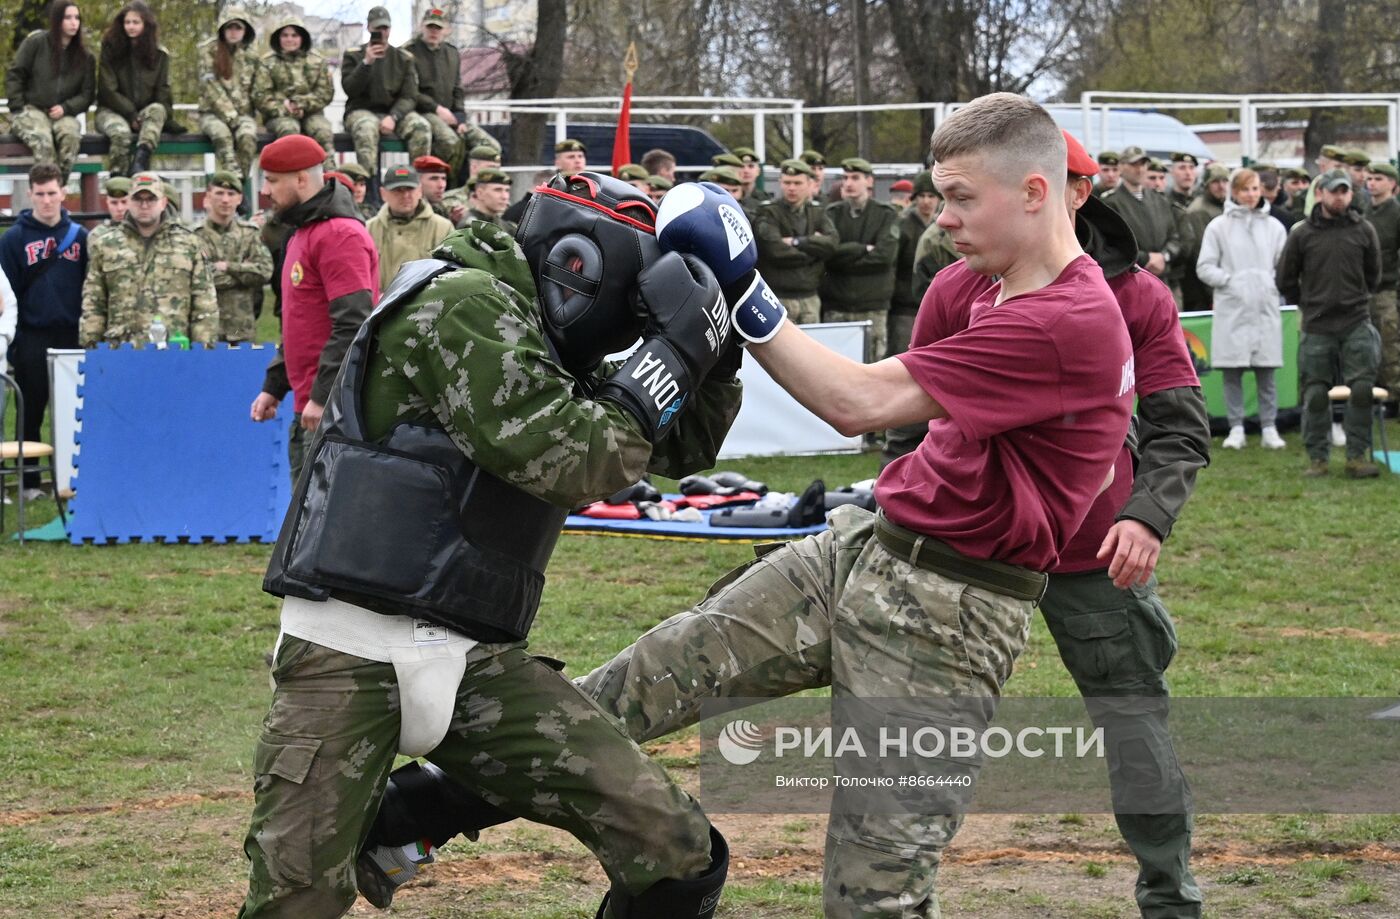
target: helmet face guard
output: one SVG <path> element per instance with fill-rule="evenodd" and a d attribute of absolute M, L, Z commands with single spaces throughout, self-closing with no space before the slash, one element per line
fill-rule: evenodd
<path fill-rule="evenodd" d="M 607 355 L 623 350 L 640 336 L 647 312 L 637 301 L 638 274 L 662 255 L 655 237 L 656 206 L 643 192 L 612 177 L 585 172 L 570 176 L 558 176 L 536 188 L 516 234 L 535 279 L 544 326 L 567 369 L 573 372 L 592 372 Z"/>

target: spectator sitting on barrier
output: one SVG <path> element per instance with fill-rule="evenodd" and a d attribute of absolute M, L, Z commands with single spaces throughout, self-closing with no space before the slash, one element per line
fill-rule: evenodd
<path fill-rule="evenodd" d="M 125 175 L 148 170 L 154 152 L 167 125 L 178 132 L 184 128 L 174 121 L 169 73 L 169 54 L 160 44 L 156 16 L 143 0 L 132 0 L 118 11 L 102 37 L 95 124 L 98 130 L 109 138 L 108 169 L 114 175 Z M 137 140 L 134 155 L 132 151 L 133 137 Z"/>
<path fill-rule="evenodd" d="M 334 97 L 327 61 L 313 50 L 310 33 L 298 19 L 286 20 L 274 30 L 270 38 L 270 51 L 261 61 L 254 80 L 253 103 L 262 114 L 266 128 L 278 138 L 296 134 L 309 136 L 319 143 L 325 152 L 324 169 L 334 169 L 334 131 L 323 111 Z"/>
<path fill-rule="evenodd" d="M 0 264 L 16 296 L 6 307 L 15 320 L 15 332 L 7 350 L 14 377 L 27 403 L 23 431 L 19 430 L 16 417 L 16 439 L 41 442 L 42 422 L 49 399 L 48 348 L 75 348 L 79 342 L 78 328 L 82 305 L 83 278 L 88 266 L 88 231 L 72 220 L 63 205 L 62 173 L 56 164 L 46 163 L 30 167 L 29 182 L 33 208 L 21 211 L 18 221 L 0 237 Z M 25 498 L 38 497 L 39 474 L 24 475 Z"/>
<path fill-rule="evenodd" d="M 379 253 L 379 290 L 385 290 L 403 265 L 412 260 L 426 258 L 437 245 L 452 232 L 453 226 L 448 220 L 434 213 L 422 196 L 419 176 L 413 168 L 399 165 L 386 171 L 383 181 L 385 203 L 377 215 L 368 222 L 367 228 Z"/>
<path fill-rule="evenodd" d="M 199 127 L 213 145 L 219 170 L 233 173 L 246 180 L 257 151 L 257 129 L 253 100 L 253 86 L 259 64 L 251 48 L 255 35 L 254 28 L 243 13 L 227 10 L 215 36 L 200 45 L 200 106 Z"/>
<path fill-rule="evenodd" d="M 83 286 L 80 344 L 87 349 L 104 342 L 109 344 L 159 342 L 184 336 L 188 341 L 212 345 L 219 335 L 219 315 L 216 295 L 200 239 L 191 231 L 166 213 L 166 194 L 160 177 L 148 171 L 132 176 L 129 211 L 120 228 L 100 236 L 90 248 L 87 276 Z M 156 325 L 157 318 L 164 329 L 163 334 Z"/>
<path fill-rule="evenodd" d="M 359 47 L 347 49 L 342 56 L 340 71 L 342 86 L 346 94 L 344 128 L 352 136 L 357 160 L 371 175 L 370 200 L 379 201 L 376 178 L 379 166 L 379 149 L 381 138 L 395 136 L 402 141 L 411 159 L 431 154 L 432 132 L 427 121 L 414 110 L 418 100 L 418 79 L 412 55 L 387 43 L 391 25 L 390 14 L 383 6 L 375 6 L 367 14 L 369 40 Z"/>
<path fill-rule="evenodd" d="M 261 240 L 259 229 L 255 224 L 238 219 L 236 212 L 243 200 L 243 179 L 231 171 L 218 171 L 211 176 L 205 195 L 206 220 L 195 232 L 204 245 L 217 297 L 219 317 L 219 340 L 237 344 L 254 340 L 255 302 L 273 271 L 272 255 Z"/>
<path fill-rule="evenodd" d="M 1275 269 L 1287 235 L 1281 224 L 1269 216 L 1269 205 L 1261 200 L 1263 191 L 1256 172 L 1248 168 L 1237 170 L 1230 179 L 1231 199 L 1225 203 L 1223 214 L 1205 225 L 1195 274 L 1214 290 L 1211 366 L 1222 371 L 1230 431 L 1221 446 L 1231 450 L 1245 447 L 1244 412 L 1242 380 L 1245 369 L 1253 369 L 1258 395 L 1258 414 L 1264 448 L 1282 449 L 1285 445 L 1276 428 L 1277 402 L 1274 377 L 1275 369 L 1283 365 L 1280 299 L 1275 283 Z"/>
<path fill-rule="evenodd" d="M 96 88 L 93 57 L 84 46 L 79 6 L 66 0 L 52 0 L 48 8 L 48 30 L 31 32 L 19 46 L 6 74 L 6 91 L 12 118 L 12 130 L 33 154 L 35 163 L 57 163 L 65 185 L 78 153 L 82 133 L 76 117 L 86 112 L 93 100 Z"/>
<path fill-rule="evenodd" d="M 468 118 L 465 111 L 465 90 L 461 79 L 460 50 L 447 39 L 451 26 L 445 9 L 431 4 L 424 12 L 419 35 L 404 44 L 401 49 L 411 55 L 417 78 L 416 111 L 428 124 L 431 134 L 431 150 L 434 156 L 458 166 L 462 163 L 465 150 L 479 146 L 498 147 L 494 138 Z"/>

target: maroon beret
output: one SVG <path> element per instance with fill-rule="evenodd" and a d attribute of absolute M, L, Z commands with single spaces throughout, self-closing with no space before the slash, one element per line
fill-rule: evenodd
<path fill-rule="evenodd" d="M 1070 176 L 1089 178 L 1099 173 L 1099 165 L 1093 158 L 1089 156 L 1080 142 L 1067 131 L 1061 130 L 1067 146 L 1067 170 Z"/>
<path fill-rule="evenodd" d="M 337 171 L 325 172 L 325 178 L 339 182 L 349 190 L 353 192 L 354 188 L 354 183 L 351 177 L 343 173 Z"/>
<path fill-rule="evenodd" d="M 282 137 L 267 145 L 260 154 L 259 165 L 263 171 L 277 173 L 290 173 L 308 169 L 323 163 L 326 158 L 326 152 L 317 141 L 306 135 L 295 134 Z"/>

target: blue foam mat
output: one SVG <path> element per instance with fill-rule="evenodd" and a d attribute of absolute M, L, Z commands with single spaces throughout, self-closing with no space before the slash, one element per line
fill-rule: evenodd
<path fill-rule="evenodd" d="M 622 520 L 604 519 L 575 515 L 568 516 L 564 528 L 566 532 L 585 533 L 604 535 L 695 540 L 699 539 L 738 542 L 748 542 L 777 539 L 791 539 L 822 532 L 828 528 L 825 522 L 808 527 L 794 528 L 754 528 L 711 526 L 708 518 L 716 511 L 702 510 L 703 522 L 656 521 L 646 518 L 635 520 Z M 681 495 L 667 494 L 665 498 L 674 500 Z"/>
<path fill-rule="evenodd" d="M 248 409 L 260 388 L 265 368 L 274 353 L 270 348 L 230 348 L 223 343 L 211 349 L 99 348 L 84 355 L 75 496 L 71 507 L 69 533 L 71 542 L 192 541 L 275 540 L 290 494 L 287 441 L 292 411 L 287 401 L 274 421 L 254 423 Z"/>
<path fill-rule="evenodd" d="M 1387 465 L 1387 458 L 1389 468 L 1392 473 L 1400 474 L 1400 449 L 1390 450 L 1388 457 L 1385 452 L 1378 450 L 1373 451 L 1373 456 L 1376 462 L 1384 467 Z"/>

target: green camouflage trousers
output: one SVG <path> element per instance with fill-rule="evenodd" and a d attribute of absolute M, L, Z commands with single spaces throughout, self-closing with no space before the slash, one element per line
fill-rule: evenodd
<path fill-rule="evenodd" d="M 55 163 L 66 177 L 71 171 L 77 156 L 82 133 L 76 118 L 68 116 L 55 120 L 50 118 L 47 113 L 36 107 L 26 106 L 21 112 L 11 116 L 12 131 L 32 152 L 35 164 L 46 163 Z"/>
<path fill-rule="evenodd" d="M 298 119 L 289 115 L 279 116 L 266 122 L 267 130 L 277 138 L 299 133 L 306 135 L 317 141 L 326 151 L 325 169 L 335 169 L 334 150 L 334 131 L 330 122 L 324 114 L 316 113 Z"/>
<path fill-rule="evenodd" d="M 829 685 L 834 698 L 997 698 L 1027 640 L 1032 604 L 951 580 L 897 559 L 874 538 L 875 514 L 847 505 L 830 513 L 830 530 L 771 550 L 720 579 L 697 606 L 660 623 L 611 660 L 579 681 L 579 686 L 622 721 L 630 736 L 639 741 L 653 739 L 698 721 L 705 699 L 775 697 Z M 860 814 L 842 806 L 839 788 L 828 827 L 823 886 L 827 919 L 870 916 L 926 919 L 939 916 L 936 876 L 941 854 L 962 822 L 959 814 Z"/>
<path fill-rule="evenodd" d="M 374 176 L 378 176 L 380 133 L 380 124 L 386 114 L 361 109 L 347 112 L 344 121 L 345 128 L 352 136 L 358 163 Z M 406 114 L 399 120 L 394 133 L 405 145 L 410 160 L 430 154 L 433 140 L 432 131 L 427 120 L 419 113 L 411 112 Z"/>
<path fill-rule="evenodd" d="M 821 321 L 830 323 L 841 322 L 859 322 L 868 321 L 872 324 L 867 328 L 865 347 L 865 363 L 872 363 L 885 358 L 888 345 L 888 309 L 878 310 L 851 311 L 824 307 L 821 312 Z"/>
<path fill-rule="evenodd" d="M 1371 320 L 1381 338 L 1381 355 L 1376 384 L 1389 390 L 1393 400 L 1400 389 L 1400 313 L 1397 309 L 1397 290 L 1380 290 L 1372 296 L 1370 307 Z"/>
<path fill-rule="evenodd" d="M 129 121 L 121 115 L 111 110 L 100 107 L 96 110 L 95 123 L 97 130 L 109 138 L 110 143 L 107 164 L 110 174 L 124 176 L 129 174 L 132 159 L 133 133 Z M 139 134 L 135 135 L 135 143 L 148 145 L 154 149 L 159 145 L 166 118 L 166 108 L 158 103 L 151 103 L 138 112 Z"/>
<path fill-rule="evenodd" d="M 1378 333 L 1369 321 L 1363 320 L 1342 334 L 1300 333 L 1298 365 L 1302 383 L 1302 424 L 1305 447 L 1310 459 L 1327 461 L 1330 450 L 1331 403 L 1327 394 L 1337 379 L 1351 388 L 1351 396 L 1345 406 L 1343 425 L 1346 436 L 1346 455 L 1348 459 L 1369 458 L 1371 447 L 1371 422 L 1372 390 L 1376 378 L 1379 343 Z"/>
<path fill-rule="evenodd" d="M 697 876 L 709 867 L 709 823 L 700 808 L 597 706 L 547 662 L 529 655 L 521 644 L 480 645 L 469 651 L 448 734 L 428 758 L 448 775 L 510 813 L 567 830 L 594 852 L 615 886 L 637 894 L 662 879 Z M 375 815 L 397 750 L 400 727 L 398 686 L 393 666 L 334 651 L 321 645 L 283 635 L 274 663 L 275 692 L 254 753 L 255 806 L 243 849 L 251 860 L 249 890 L 239 917 L 339 918 L 356 898 L 355 858 Z"/>
<path fill-rule="evenodd" d="M 798 325 L 818 323 L 822 321 L 820 299 L 816 293 L 805 296 L 784 296 L 780 298 L 788 313 L 789 319 Z"/>
<path fill-rule="evenodd" d="M 215 114 L 206 112 L 201 114 L 199 123 L 200 129 L 209 139 L 214 148 L 218 169 L 229 171 L 246 178 L 257 153 L 257 129 L 255 119 L 251 116 L 242 116 L 231 126 Z"/>
<path fill-rule="evenodd" d="M 1063 661 L 1085 699 L 1087 709 L 1107 738 L 1109 770 L 1118 827 L 1140 865 L 1135 896 L 1143 919 L 1196 919 L 1202 915 L 1202 894 L 1188 866 L 1193 826 L 1188 785 L 1176 756 L 1168 728 L 1168 688 L 1164 675 L 1177 650 L 1177 637 L 1169 614 L 1157 594 L 1155 578 L 1144 587 L 1120 590 L 1102 570 L 1077 574 L 1052 575 L 1040 608 Z M 1132 813 L 1133 801 L 1175 799 L 1187 805 L 1174 813 Z"/>

